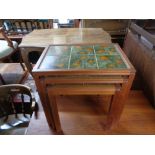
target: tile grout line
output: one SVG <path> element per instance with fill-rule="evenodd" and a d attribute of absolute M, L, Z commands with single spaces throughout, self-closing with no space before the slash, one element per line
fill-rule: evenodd
<path fill-rule="evenodd" d="M 98 63 L 95 50 L 94 48 L 94 44 L 93 47 L 93 48 L 95 56 L 97 67 L 98 70 L 99 68 Z"/>
<path fill-rule="evenodd" d="M 131 68 L 130 67 L 124 58 L 121 52 L 120 53 L 120 48 L 119 50 L 118 46 L 114 45 L 115 48 L 119 54 L 117 55 L 120 56 L 122 60 L 125 64 L 127 68 Z"/>
<path fill-rule="evenodd" d="M 73 47 L 71 45 L 71 50 L 69 58 L 68 67 L 68 71 L 70 68 L 71 55 Z"/>

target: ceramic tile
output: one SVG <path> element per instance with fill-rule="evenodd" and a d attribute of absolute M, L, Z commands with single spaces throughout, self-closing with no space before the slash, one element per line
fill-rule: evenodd
<path fill-rule="evenodd" d="M 96 45 L 94 46 L 95 52 L 96 54 L 105 55 L 118 55 L 119 54 L 115 48 L 114 45 L 110 44 L 111 45 Z"/>
<path fill-rule="evenodd" d="M 41 63 L 40 69 L 68 69 L 69 56 L 46 56 L 42 64 Z"/>
<path fill-rule="evenodd" d="M 85 54 L 80 55 L 76 54 L 77 55 L 72 55 L 71 57 L 70 64 L 70 68 L 75 69 L 75 68 L 78 69 L 96 69 L 97 67 L 97 65 L 96 60 L 94 55 L 83 55 Z"/>
<path fill-rule="evenodd" d="M 71 49 L 71 47 L 69 46 L 50 46 L 48 50 L 47 55 L 48 56 L 62 55 L 70 55 Z"/>
<path fill-rule="evenodd" d="M 109 44 L 111 45 L 95 45 L 87 46 L 83 45 L 79 46 L 52 46 L 49 48 L 47 53 L 40 67 L 42 69 L 122 69 L 127 68 L 121 57 L 119 52 L 117 50 L 113 44 Z"/>
<path fill-rule="evenodd" d="M 107 56 L 103 55 L 97 55 L 97 58 L 99 69 L 105 68 L 103 69 L 122 69 L 126 68 L 126 66 L 122 59 L 119 55 L 105 55 Z"/>
<path fill-rule="evenodd" d="M 72 49 L 72 54 L 94 54 L 94 51 L 93 46 L 73 46 Z"/>

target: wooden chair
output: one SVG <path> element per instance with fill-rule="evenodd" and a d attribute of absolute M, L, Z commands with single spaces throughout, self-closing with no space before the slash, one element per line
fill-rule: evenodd
<path fill-rule="evenodd" d="M 30 120 L 30 118 L 33 112 L 35 112 L 36 119 L 37 117 L 38 105 L 36 102 L 31 90 L 28 86 L 26 86 L 19 84 L 11 84 L 9 85 L 4 85 L 0 86 L 0 128 L 0 134 L 4 132 L 6 132 L 9 134 L 15 129 L 17 129 L 17 127 L 21 127 L 23 125 L 27 127 Z M 9 129 L 9 132 L 8 130 L 6 131 L 6 129 Z"/>
<path fill-rule="evenodd" d="M 16 36 L 17 39 L 19 35 L 19 38 L 23 37 L 24 35 L 29 33 L 35 29 L 49 29 L 53 27 L 53 20 L 51 19 L 6 19 L 8 20 L 3 20 L 3 27 L 4 27 L 6 32 L 9 36 L 10 37 Z M 39 48 L 39 51 L 37 50 L 31 51 L 29 55 L 27 56 L 32 60 L 29 60 L 35 62 L 37 61 L 40 54 L 42 52 L 42 48 L 41 50 Z M 9 43 L 9 45 L 11 45 L 10 43 L 11 41 L 6 35 L 4 32 L 4 29 L 1 28 L 1 31 L 4 37 Z M 20 56 L 20 61 L 22 62 L 22 58 Z M 29 69 L 30 64 L 27 68 Z M 12 55 L 14 53 L 9 53 Z M 10 55 L 7 55 L 9 56 L 5 58 L 8 58 Z M 22 66 L 24 67 L 22 63 L 21 63 Z M 30 62 L 26 63 L 29 64 L 29 63 Z M 0 60 L 1 62 L 1 57 Z M 19 51 L 19 48 L 18 49 Z"/>
<path fill-rule="evenodd" d="M 6 62 L 6 60 L 12 61 L 11 58 L 11 57 L 15 52 L 19 51 L 19 50 L 17 42 L 13 41 L 10 40 L 5 33 L 3 28 L 1 26 L 0 30 L 0 34 L 1 33 L 5 40 L 0 40 L 0 62 Z M 20 62 L 21 66 L 25 72 L 25 68 L 22 62 L 22 59 L 20 54 L 19 52 L 20 58 Z M 1 74 L 0 76 L 0 80 L 2 80 L 3 82 Z"/>
<path fill-rule="evenodd" d="M 52 26 L 53 22 L 52 20 L 44 19 L 8 19 L 3 21 L 6 32 L 7 30 L 8 35 L 24 35 L 29 33 L 35 29 L 46 29 L 54 27 Z"/>

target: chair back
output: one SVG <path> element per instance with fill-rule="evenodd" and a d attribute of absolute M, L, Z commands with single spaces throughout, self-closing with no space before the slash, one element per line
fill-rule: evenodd
<path fill-rule="evenodd" d="M 8 116 L 14 114 L 17 118 L 17 114 L 22 114 L 23 112 L 23 115 L 27 114 L 32 115 L 32 112 L 37 110 L 36 107 L 37 109 L 36 103 L 30 88 L 27 86 L 19 84 L 12 84 L 8 85 L 4 85 L 0 86 L 0 118 L 6 116 L 6 120 L 8 117 Z"/>
<path fill-rule="evenodd" d="M 47 29 L 52 27 L 52 22 L 51 20 L 43 19 L 34 19 L 36 20 L 30 19 L 17 19 L 19 20 L 15 19 L 17 20 L 13 19 L 8 19 L 10 20 L 4 20 L 4 26 L 8 34 L 26 34 L 34 30 L 35 29 Z"/>
<path fill-rule="evenodd" d="M 12 42 L 7 36 L 4 31 L 3 27 L 0 27 L 0 32 L 4 38 L 7 42 L 8 44 L 8 46 L 12 47 L 14 49 L 13 43 Z"/>

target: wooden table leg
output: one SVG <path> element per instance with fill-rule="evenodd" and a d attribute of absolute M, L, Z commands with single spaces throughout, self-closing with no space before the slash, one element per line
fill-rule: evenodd
<path fill-rule="evenodd" d="M 124 101 L 122 96 L 121 94 L 123 93 L 119 92 L 116 92 L 113 98 L 110 109 L 108 110 L 110 110 L 108 115 L 107 118 L 105 125 L 105 129 L 108 130 L 114 128 L 117 124 L 120 118 L 121 114 L 123 110 L 124 105 Z"/>
<path fill-rule="evenodd" d="M 106 130 L 113 129 L 118 123 L 120 119 L 120 117 L 123 111 L 125 102 L 128 96 L 135 74 L 134 73 L 130 75 L 128 81 L 122 84 L 122 87 L 120 91 L 116 91 L 115 95 L 114 96 L 112 101 L 111 106 L 109 113 L 107 117 L 107 122 L 106 120 L 105 128 Z"/>
<path fill-rule="evenodd" d="M 29 60 L 29 53 L 33 51 L 41 52 L 45 49 L 41 47 L 40 48 L 38 47 L 26 47 L 24 48 L 20 48 L 23 61 L 25 64 L 25 65 L 27 68 L 30 74 L 33 76 L 32 74 L 32 70 L 33 68 Z"/>
<path fill-rule="evenodd" d="M 58 111 L 56 100 L 56 96 L 53 96 L 49 94 L 49 97 L 51 109 L 54 121 L 54 123 L 56 128 L 56 132 L 58 133 L 62 133 L 61 124 L 60 125 L 60 120 L 59 116 Z"/>
<path fill-rule="evenodd" d="M 46 117 L 48 124 L 51 129 L 55 131 L 56 129 L 55 125 L 54 120 L 50 106 L 50 103 L 46 88 L 44 80 L 44 77 L 43 79 L 39 77 L 35 77 L 35 82 L 38 89 L 39 87 L 38 91 L 42 104 Z"/>
<path fill-rule="evenodd" d="M 24 65 L 23 66 L 23 61 L 21 53 L 20 48 L 18 48 L 19 54 L 19 58 L 20 64 L 24 72 L 25 70 L 26 72 L 26 69 Z"/>

